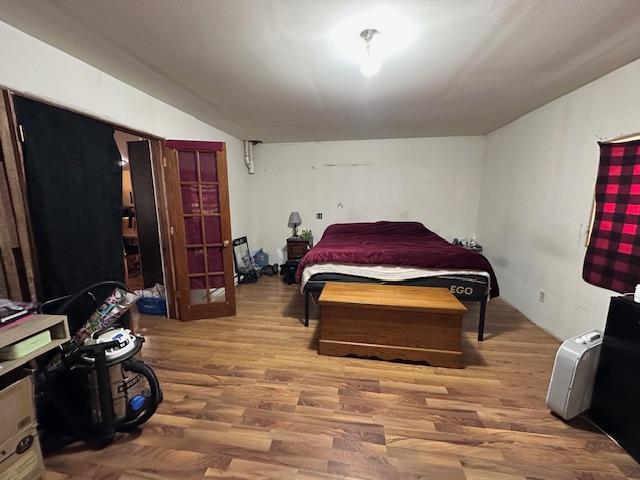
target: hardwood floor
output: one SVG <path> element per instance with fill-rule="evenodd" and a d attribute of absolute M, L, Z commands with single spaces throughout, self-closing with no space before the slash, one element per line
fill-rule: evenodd
<path fill-rule="evenodd" d="M 360 359 L 329 357 L 316 355 L 316 321 L 308 329 L 299 323 L 303 313 L 303 299 L 294 286 L 283 285 L 279 278 L 264 277 L 257 284 L 238 286 L 238 317 L 182 323 L 152 316 L 140 319 L 147 342 L 142 353 L 161 379 L 166 401 L 148 424 L 136 435 L 121 435 L 114 444 L 98 452 L 79 448 L 47 458 L 48 479 L 85 478 L 109 480 L 226 478 L 243 479 L 417 479 L 470 480 L 575 479 L 588 480 L 640 478 L 640 466 L 606 437 L 579 421 L 571 427 L 551 415 L 544 404 L 547 384 L 558 342 L 499 299 L 488 304 L 485 342 L 476 342 L 477 309 L 472 308 L 464 320 L 463 347 L 464 369 L 452 369 Z"/>

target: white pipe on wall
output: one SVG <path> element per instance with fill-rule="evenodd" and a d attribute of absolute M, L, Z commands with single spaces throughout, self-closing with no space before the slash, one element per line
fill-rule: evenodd
<path fill-rule="evenodd" d="M 253 142 L 244 140 L 244 158 L 249 174 L 254 174 L 255 170 L 254 168 L 253 147 Z"/>

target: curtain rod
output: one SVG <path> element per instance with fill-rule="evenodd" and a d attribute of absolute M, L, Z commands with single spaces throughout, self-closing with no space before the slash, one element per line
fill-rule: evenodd
<path fill-rule="evenodd" d="M 639 140 L 640 140 L 640 133 L 635 133 L 631 134 L 628 134 L 613 138 L 602 143 L 620 143 L 628 141 Z"/>

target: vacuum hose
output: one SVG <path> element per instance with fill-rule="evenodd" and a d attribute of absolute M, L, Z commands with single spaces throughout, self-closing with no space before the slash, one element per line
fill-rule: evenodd
<path fill-rule="evenodd" d="M 135 410 L 129 406 L 130 413 L 131 417 L 124 421 L 118 426 L 117 430 L 124 431 L 134 429 L 146 422 L 155 412 L 162 401 L 163 397 L 159 382 L 153 370 L 142 361 L 135 358 L 131 358 L 122 362 L 123 369 L 143 376 L 147 381 L 150 391 L 149 395 L 144 397 L 144 402 L 137 406 Z"/>

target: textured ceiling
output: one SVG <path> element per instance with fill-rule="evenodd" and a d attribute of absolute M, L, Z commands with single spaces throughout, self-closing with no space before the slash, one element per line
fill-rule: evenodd
<path fill-rule="evenodd" d="M 95 0 L 0 0 L 0 19 L 104 71 L 239 138 L 272 142 L 485 134 L 546 103 L 640 57 L 640 0 L 398 0 L 385 2 L 350 0 Z M 361 75 L 357 65 L 343 57 L 331 40 L 336 27 L 378 8 L 385 8 L 404 21 L 407 44 L 384 60 L 381 72 L 370 80 Z"/>

